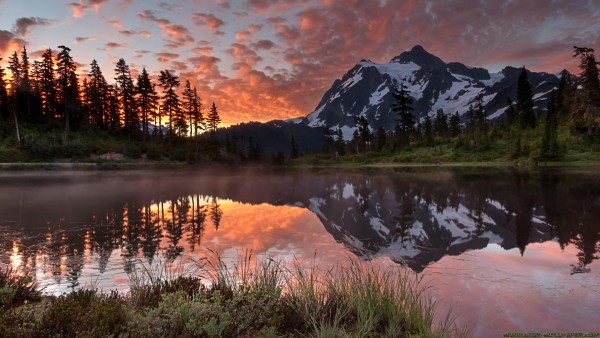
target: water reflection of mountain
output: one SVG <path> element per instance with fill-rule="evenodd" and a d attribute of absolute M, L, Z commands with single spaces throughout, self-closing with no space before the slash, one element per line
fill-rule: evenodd
<path fill-rule="evenodd" d="M 172 259 L 183 252 L 183 241 L 191 251 L 200 245 L 205 226 L 218 227 L 223 213 L 219 207 L 219 199 L 229 199 L 245 203 L 301 206 L 313 211 L 336 240 L 361 257 L 387 256 L 398 262 L 405 262 L 416 272 L 447 255 L 456 255 L 495 243 L 506 249 L 518 247 L 523 255 L 529 243 L 556 240 L 561 246 L 572 245 L 578 247 L 578 265 L 573 267 L 573 272 L 584 272 L 599 251 L 600 185 L 597 175 L 554 171 L 530 173 L 490 170 L 455 170 L 415 172 L 398 171 L 374 172 L 274 172 L 240 171 L 225 174 L 216 170 L 191 173 L 131 172 L 108 174 L 77 173 L 73 175 L 57 174 L 46 176 L 0 176 L 0 183 L 0 252 L 3 263 L 10 263 L 9 252 L 13 250 L 13 242 L 18 241 L 21 258 L 30 266 L 36 265 L 35 257 L 43 253 L 55 274 L 61 274 L 61 266 L 66 265 L 69 278 L 76 282 L 86 254 L 98 256 L 101 271 L 114 250 L 120 249 L 126 259 L 125 270 L 139 252 L 150 260 L 159 250 Z"/>

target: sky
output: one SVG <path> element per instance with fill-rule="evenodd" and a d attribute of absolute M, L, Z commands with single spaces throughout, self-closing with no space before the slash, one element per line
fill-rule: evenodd
<path fill-rule="evenodd" d="M 383 63 L 418 44 L 446 61 L 454 61 L 498 71 L 507 65 L 554 73 L 565 68 L 577 73 L 577 63 L 571 54 L 574 45 L 600 49 L 600 7 L 595 0 L 451 0 L 445 1 L 401 0 L 197 0 L 0 0 L 0 67 L 6 68 L 9 54 L 25 45 L 32 59 L 39 58 L 46 48 L 56 50 L 59 45 L 69 46 L 82 74 L 86 74 L 93 59 L 97 60 L 107 80 L 113 82 L 115 62 L 123 57 L 136 77 L 144 66 L 155 78 L 161 70 L 172 70 L 183 82 L 188 79 L 197 89 L 206 107 L 215 101 L 225 126 L 250 121 L 266 121 L 304 116 L 313 111 L 330 85 L 363 58 Z"/>

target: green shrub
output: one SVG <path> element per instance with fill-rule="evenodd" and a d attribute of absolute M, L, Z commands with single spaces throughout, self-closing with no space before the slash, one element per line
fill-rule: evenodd
<path fill-rule="evenodd" d="M 21 304 L 27 301 L 35 301 L 41 299 L 41 293 L 39 290 L 39 286 L 34 280 L 28 271 L 23 272 L 21 273 L 11 268 L 3 269 L 0 268 L 0 309 L 6 308 Z"/>
<path fill-rule="evenodd" d="M 8 148 L 0 147 L 0 163 L 2 163 L 23 162 L 27 160 L 27 156 L 25 152 L 16 148 Z"/>

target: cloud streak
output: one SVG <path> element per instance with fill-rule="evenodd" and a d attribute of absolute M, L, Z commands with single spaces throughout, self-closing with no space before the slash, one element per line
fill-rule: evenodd
<path fill-rule="evenodd" d="M 21 36 L 25 36 L 29 33 L 29 29 L 34 26 L 45 26 L 50 24 L 50 20 L 38 17 L 24 17 L 17 19 L 13 27 L 13 31 L 17 34 Z"/>

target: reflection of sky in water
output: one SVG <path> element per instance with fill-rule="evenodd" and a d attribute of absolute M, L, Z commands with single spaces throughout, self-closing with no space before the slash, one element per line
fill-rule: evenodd
<path fill-rule="evenodd" d="M 578 229 L 545 224 L 543 215 L 532 215 L 531 228 L 523 230 L 522 223 L 510 216 L 521 210 L 536 210 L 531 206 L 546 203 L 547 193 L 511 199 L 516 189 L 507 182 L 488 187 L 469 180 L 466 188 L 444 175 L 435 180 L 391 179 L 387 176 L 298 176 L 240 175 L 222 180 L 210 175 L 163 179 L 161 175 L 125 180 L 120 176 L 133 177 L 132 173 L 89 176 L 54 186 L 46 184 L 31 185 L 31 192 L 18 184 L 13 187 L 0 185 L 0 264 L 34 268 L 38 279 L 48 293 L 57 294 L 70 290 L 73 285 L 111 290 L 128 290 L 129 280 L 126 270 L 164 265 L 167 257 L 184 255 L 170 267 L 176 271 L 193 271 L 195 262 L 211 253 L 206 249 L 217 251 L 230 262 L 250 248 L 255 256 L 297 261 L 306 266 L 315 260 L 321 265 L 330 266 L 358 253 L 384 265 L 397 265 L 388 258 L 397 259 L 405 242 L 392 234 L 397 230 L 388 222 L 396 221 L 406 202 L 414 212 L 414 226 L 405 233 L 431 242 L 429 249 L 412 244 L 409 257 L 422 257 L 428 266 L 422 272 L 440 306 L 441 314 L 451 305 L 461 322 L 473 325 L 476 337 L 497 336 L 504 332 L 581 332 L 598 330 L 600 289 L 600 266 L 597 259 L 585 267 L 592 272 L 572 274 L 582 247 L 589 244 L 597 228 L 589 219 L 597 219 L 596 202 L 583 203 L 588 210 L 581 222 L 587 222 L 587 242 L 574 243 Z M 564 224 L 571 224 L 581 203 L 563 196 L 563 191 L 551 192 L 558 202 L 568 201 Z M 366 249 L 351 252 L 346 249 L 349 244 Z M 558 244 L 556 236 L 562 236 L 564 249 Z M 520 181 L 526 191 L 536 191 Z M 478 218 L 482 220 L 480 232 L 476 226 Z M 436 233 L 444 235 L 437 239 L 431 235 Z M 554 215 L 558 223 L 563 215 Z"/>
<path fill-rule="evenodd" d="M 600 264 L 596 261 L 590 265 L 592 273 L 571 274 L 570 264 L 577 264 L 576 256 L 577 252 L 573 246 L 567 246 L 563 252 L 556 242 L 530 243 L 523 258 L 517 248 L 506 251 L 495 245 L 491 245 L 484 249 L 465 253 L 459 256 L 447 256 L 425 269 L 426 280 L 433 286 L 433 293 L 440 303 L 440 310 L 450 307 L 460 316 L 458 321 L 474 326 L 473 337 L 495 337 L 507 332 L 597 332 L 600 318 L 598 311 L 598 299 L 600 299 Z"/>

